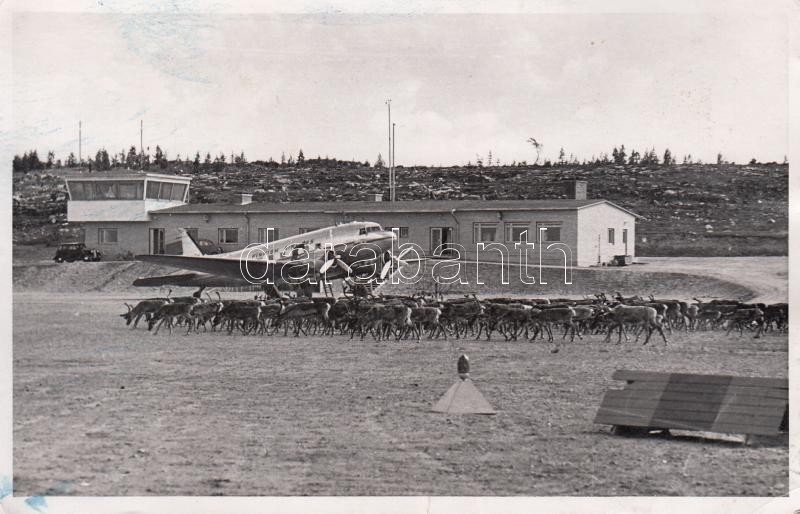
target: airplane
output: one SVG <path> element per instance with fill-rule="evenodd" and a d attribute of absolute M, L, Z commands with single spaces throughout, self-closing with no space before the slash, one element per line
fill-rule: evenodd
<path fill-rule="evenodd" d="M 406 264 L 391 251 L 398 235 L 382 228 L 378 223 L 354 221 L 311 231 L 266 243 L 251 245 L 243 249 L 215 255 L 204 255 L 193 238 L 185 229 L 179 228 L 178 235 L 183 255 L 135 255 L 136 260 L 178 268 L 186 271 L 167 275 L 135 279 L 133 285 L 145 287 L 174 286 L 199 287 L 220 287 L 261 285 L 264 292 L 274 296 L 282 296 L 279 290 L 288 288 L 299 289 L 304 296 L 311 296 L 314 284 L 321 279 L 328 281 L 343 278 L 352 282 L 351 276 L 359 277 L 384 278 L 393 267 Z"/>

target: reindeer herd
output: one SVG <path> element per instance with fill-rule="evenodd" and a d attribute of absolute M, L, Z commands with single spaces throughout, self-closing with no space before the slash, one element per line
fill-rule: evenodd
<path fill-rule="evenodd" d="M 606 343 L 616 334 L 616 343 L 645 335 L 643 344 L 647 344 L 656 332 L 667 345 L 666 332 L 683 331 L 725 330 L 727 335 L 736 329 L 741 337 L 746 331 L 758 339 L 764 332 L 788 330 L 788 304 L 750 304 L 733 300 L 689 301 L 634 297 L 624 297 L 618 292 L 609 299 L 604 293 L 581 299 L 501 298 L 478 299 L 475 295 L 449 299 L 423 294 L 408 296 L 379 295 L 362 298 L 339 298 L 270 299 L 257 297 L 252 300 L 223 299 L 217 291 L 216 298 L 198 291 L 193 296 L 152 298 L 139 301 L 135 306 L 125 303 L 128 311 L 121 315 L 133 330 L 143 321 L 154 335 L 165 327 L 170 333 L 181 326 L 188 334 L 202 330 L 246 334 L 345 335 L 362 340 L 369 335 L 378 341 L 387 339 L 460 338 L 490 339 L 497 334 L 507 341 L 544 339 L 553 344 L 568 337 L 570 341 L 588 334 L 605 334 Z"/>

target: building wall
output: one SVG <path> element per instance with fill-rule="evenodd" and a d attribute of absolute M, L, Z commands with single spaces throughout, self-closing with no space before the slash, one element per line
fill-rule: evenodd
<path fill-rule="evenodd" d="M 148 224 L 144 222 L 86 222 L 79 224 L 84 230 L 84 242 L 87 247 L 99 250 L 105 258 L 114 258 L 124 256 L 129 253 L 134 255 L 149 253 L 149 237 Z M 117 243 L 99 243 L 99 228 L 106 228 L 117 229 L 118 238 Z"/>
<path fill-rule="evenodd" d="M 609 263 L 615 255 L 628 255 L 635 256 L 635 217 L 632 215 L 606 204 L 600 204 L 578 210 L 578 229 L 579 237 L 577 243 L 578 252 L 577 265 L 582 267 Z M 615 233 L 614 244 L 608 242 L 608 228 L 613 228 Z M 627 228 L 627 250 L 623 240 L 623 232 Z"/>
<path fill-rule="evenodd" d="M 505 240 L 505 227 L 507 223 L 529 223 L 528 241 L 534 242 L 534 248 L 528 251 L 528 265 L 540 263 L 540 249 L 542 264 L 558 265 L 563 263 L 563 254 L 552 249 L 547 251 L 548 242 L 541 246 L 536 240 L 537 223 L 560 223 L 561 233 L 560 242 L 568 246 L 574 251 L 577 239 L 576 232 L 576 211 L 475 211 L 473 212 L 456 212 L 459 242 L 468 249 L 468 258 L 489 262 L 499 260 L 499 253 L 495 250 L 489 249 L 479 250 L 474 235 L 474 227 L 476 223 L 497 223 L 498 231 L 497 241 L 505 245 L 509 250 L 508 259 L 513 263 L 519 263 L 521 258 L 520 249 L 515 248 L 515 242 Z"/>
<path fill-rule="evenodd" d="M 165 228 L 165 238 L 168 243 L 177 238 L 177 228 L 197 228 L 197 237 L 201 239 L 207 239 L 222 247 L 224 251 L 232 251 L 243 248 L 249 244 L 258 242 L 258 228 L 278 228 L 278 237 L 282 238 L 298 234 L 300 228 L 319 228 L 335 224 L 336 220 L 334 215 L 315 213 L 255 214 L 234 213 L 188 214 L 168 214 L 160 213 L 151 215 L 150 227 Z M 219 232 L 220 228 L 234 228 L 238 230 L 238 243 L 219 243 Z"/>
<path fill-rule="evenodd" d="M 258 243 L 258 228 L 277 228 L 279 239 L 298 234 L 300 228 L 319 228 L 349 221 L 370 221 L 379 223 L 384 227 L 408 227 L 408 237 L 399 239 L 401 244 L 410 242 L 419 245 L 426 256 L 432 253 L 430 227 L 452 228 L 453 239 L 451 243 L 461 244 L 465 250 L 467 259 L 495 262 L 500 260 L 500 252 L 490 249 L 478 250 L 473 234 L 474 223 L 497 223 L 497 242 L 506 245 L 509 252 L 505 258 L 514 263 L 520 262 L 520 250 L 514 247 L 514 242 L 505 242 L 505 223 L 516 222 L 528 222 L 530 227 L 530 241 L 535 241 L 533 234 L 536 230 L 537 222 L 561 222 L 561 241 L 575 253 L 577 249 L 577 211 L 475 211 L 470 212 L 456 212 L 455 217 L 448 212 L 438 213 L 358 213 L 345 215 L 329 213 L 297 213 L 251 214 L 235 213 L 187 214 L 179 213 L 151 215 L 150 227 L 165 228 L 165 238 L 168 243 L 177 238 L 177 228 L 196 228 L 198 237 L 212 241 L 227 251 L 240 249 L 251 243 Z M 542 264 L 562 265 L 564 261 L 564 254 L 553 249 L 547 250 L 545 245 L 542 249 Z M 219 228 L 235 228 L 239 230 L 238 243 L 232 244 L 219 243 Z M 538 244 L 528 255 L 528 264 L 539 264 Z"/>
<path fill-rule="evenodd" d="M 148 221 L 148 211 L 183 205 L 184 202 L 177 200 L 156 200 L 152 199 L 140 200 L 116 200 L 100 200 L 82 201 L 70 200 L 67 205 L 67 221 L 72 222 L 91 222 L 98 219 L 121 221 Z"/>
<path fill-rule="evenodd" d="M 454 217 L 449 213 L 383 213 L 365 214 L 299 213 L 254 214 L 233 213 L 223 214 L 152 214 L 150 222 L 85 222 L 80 224 L 85 230 L 85 243 L 91 248 L 97 248 L 108 258 L 129 253 L 140 254 L 150 253 L 149 228 L 165 228 L 165 244 L 177 241 L 177 228 L 196 228 L 199 238 L 210 240 L 227 251 L 233 251 L 258 242 L 258 228 L 278 228 L 280 238 L 298 234 L 300 228 L 318 228 L 348 221 L 374 221 L 385 227 L 408 227 L 408 238 L 399 239 L 401 244 L 410 242 L 418 245 L 426 255 L 430 255 L 430 227 L 452 227 L 453 243 L 461 244 L 466 251 L 465 259 L 497 262 L 500 258 L 499 252 L 489 249 L 478 252 L 473 235 L 474 222 L 498 223 L 498 242 L 506 245 L 509 252 L 506 257 L 514 264 L 520 261 L 520 251 L 514 248 L 514 242 L 505 242 L 505 222 L 528 222 L 531 232 L 529 240 L 534 241 L 533 236 L 538 222 L 561 222 L 561 242 L 571 250 L 573 264 L 584 267 L 610 262 L 615 255 L 635 255 L 635 217 L 606 204 L 602 204 L 574 211 L 488 211 L 456 212 Z M 536 246 L 528 255 L 528 265 L 538 264 L 540 248 L 542 264 L 563 265 L 564 254 L 554 248 L 547 250 L 548 243 Z M 117 228 L 119 242 L 99 244 L 98 228 Z M 219 243 L 219 228 L 234 228 L 238 230 L 238 243 Z M 615 228 L 615 244 L 608 242 L 608 228 Z M 627 250 L 621 233 L 624 229 L 628 229 Z"/>

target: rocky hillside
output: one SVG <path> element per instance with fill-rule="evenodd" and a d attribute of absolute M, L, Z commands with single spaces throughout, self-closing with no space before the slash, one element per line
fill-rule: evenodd
<path fill-rule="evenodd" d="M 788 207 L 788 165 L 773 164 L 723 165 L 629 166 L 625 165 L 585 166 L 419 167 L 397 168 L 397 198 L 402 200 L 425 199 L 540 199 L 564 197 L 564 182 L 576 179 L 589 181 L 589 197 L 611 200 L 643 216 L 637 228 L 637 253 L 643 255 L 787 255 Z M 236 202 L 240 192 L 254 193 L 253 201 L 285 202 L 319 200 L 359 200 L 371 193 L 386 193 L 388 188 L 387 173 L 383 170 L 332 161 L 322 161 L 299 167 L 279 166 L 274 163 L 256 163 L 203 167 L 196 173 L 183 164 L 171 164 L 160 173 L 193 174 L 191 202 Z M 61 177 L 51 171 L 14 176 L 14 243 L 51 242 L 74 236 L 65 222 L 66 200 Z"/>

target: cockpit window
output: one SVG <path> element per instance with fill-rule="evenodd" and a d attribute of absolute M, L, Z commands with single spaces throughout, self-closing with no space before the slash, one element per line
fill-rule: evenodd
<path fill-rule="evenodd" d="M 365 228 L 360 228 L 359 231 L 359 235 L 366 235 L 367 231 L 367 229 Z"/>

